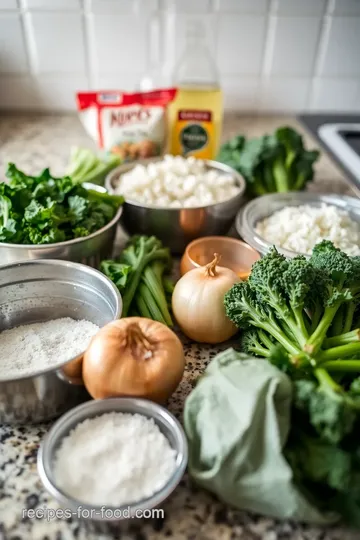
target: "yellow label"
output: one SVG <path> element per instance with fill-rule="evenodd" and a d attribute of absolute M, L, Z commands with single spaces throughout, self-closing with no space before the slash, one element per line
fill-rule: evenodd
<path fill-rule="evenodd" d="M 219 90 L 189 90 L 179 89 L 176 97 L 169 110 L 170 130 L 170 139 L 169 152 L 174 155 L 193 156 L 203 159 L 214 159 L 217 153 L 220 131 L 222 112 L 221 94 Z"/>

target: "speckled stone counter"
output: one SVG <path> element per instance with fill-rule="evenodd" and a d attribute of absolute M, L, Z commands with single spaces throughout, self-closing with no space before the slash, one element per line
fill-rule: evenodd
<path fill-rule="evenodd" d="M 186 475 L 177 490 L 164 506 L 165 518 L 156 520 L 121 536 L 122 540 L 231 540 L 354 540 L 360 538 L 360 533 L 338 527 L 324 529 L 278 521 L 235 510 L 217 501 L 213 496 L 195 487 Z M 23 510 L 31 508 L 56 507 L 55 503 L 44 490 L 37 474 L 36 461 L 38 445 L 51 424 L 15 427 L 0 425 L 0 540 L 109 540 L 116 537 L 89 533 L 77 520 L 46 520 L 23 518 Z M 47 165 L 57 174 L 63 173 L 71 145 L 92 145 L 75 116 L 28 116 L 20 115 L 0 117 L 0 169 L 3 173 L 6 162 L 13 161 L 29 173 L 37 172 Z M 219 347 L 201 346 L 184 341 L 187 365 L 183 381 L 169 403 L 169 408 L 180 420 L 184 400 L 210 360 L 219 351 Z M 232 115 L 226 118 L 224 129 L 224 138 L 241 131 L 252 136 L 261 134 L 285 123 L 297 125 L 293 119 L 281 117 L 243 117 Z M 350 192 L 337 170 L 324 155 L 317 167 L 316 181 L 309 189 L 326 192 Z"/>

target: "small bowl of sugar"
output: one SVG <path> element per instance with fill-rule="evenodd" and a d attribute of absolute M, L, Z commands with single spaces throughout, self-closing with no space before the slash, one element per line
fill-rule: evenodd
<path fill-rule="evenodd" d="M 145 520 L 162 517 L 164 510 L 161 506 L 179 484 L 187 465 L 188 451 L 185 433 L 177 419 L 165 408 L 148 400 L 128 397 L 120 397 L 87 402 L 72 409 L 56 422 L 42 441 L 38 454 L 38 472 L 45 487 L 61 506 L 60 511 L 66 511 L 65 517 L 73 517 L 86 523 L 90 528 L 103 533 L 109 533 L 118 528 L 141 523 Z"/>

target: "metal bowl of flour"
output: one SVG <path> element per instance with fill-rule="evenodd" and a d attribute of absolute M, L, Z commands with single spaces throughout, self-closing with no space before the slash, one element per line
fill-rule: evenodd
<path fill-rule="evenodd" d="M 89 401 L 69 411 L 54 424 L 41 443 L 37 460 L 39 476 L 48 492 L 55 498 L 62 508 L 72 512 L 72 515 L 84 522 L 88 527 L 102 533 L 111 533 L 120 528 L 125 528 L 129 525 L 140 525 L 145 517 L 148 523 L 150 518 L 161 517 L 161 512 L 166 512 L 166 501 L 177 487 L 185 471 L 188 457 L 188 449 L 186 437 L 183 428 L 175 417 L 165 408 L 153 402 L 143 399 L 128 397 L 119 397 L 101 400 Z M 109 412 L 136 413 L 153 419 L 176 452 L 176 468 L 164 487 L 147 499 L 119 507 L 100 506 L 94 506 L 74 498 L 57 486 L 53 466 L 57 451 L 63 439 L 80 423 L 86 420 Z M 114 475 L 116 475 L 117 463 L 113 461 Z M 96 468 L 88 474 L 98 474 Z"/>
<path fill-rule="evenodd" d="M 59 318 L 68 317 L 79 320 L 85 319 L 101 327 L 111 321 L 120 317 L 122 308 L 122 301 L 117 289 L 108 278 L 96 270 L 78 263 L 54 260 L 36 260 L 15 264 L 0 266 L 0 332 L 25 324 L 43 322 Z M 20 374 L 5 378 L 1 371 L 0 359 L 0 423 L 35 423 L 56 417 L 89 397 L 81 381 L 71 375 L 71 367 L 82 360 L 83 352 L 59 365 L 54 362 L 54 366 L 39 370 L 26 376 Z"/>

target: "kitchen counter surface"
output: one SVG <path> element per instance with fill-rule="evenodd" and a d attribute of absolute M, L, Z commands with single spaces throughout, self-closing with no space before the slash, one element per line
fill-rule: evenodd
<path fill-rule="evenodd" d="M 322 528 L 277 521 L 233 509 L 219 502 L 209 494 L 191 484 L 186 475 L 175 493 L 163 507 L 165 511 L 165 519 L 147 523 L 141 528 L 122 535 L 122 540 L 236 540 L 354 540 L 360 537 L 360 533 L 338 527 Z M 89 533 L 78 521 L 34 519 L 23 518 L 23 510 L 31 508 L 56 507 L 56 503 L 51 499 L 42 486 L 36 470 L 36 460 L 38 445 L 51 424 L 15 427 L 0 425 L 0 540 L 109 540 L 116 537 Z M 63 173 L 71 145 L 88 146 L 92 145 L 75 116 L 42 116 L 8 115 L 0 118 L 0 167 L 2 172 L 7 161 L 13 161 L 27 172 L 35 173 L 47 165 L 57 174 Z M 187 363 L 185 378 L 169 404 L 169 409 L 180 418 L 184 400 L 210 360 L 221 348 L 184 343 Z M 226 118 L 224 128 L 224 139 L 241 131 L 250 136 L 259 135 L 286 123 L 300 127 L 294 119 L 279 117 L 246 117 L 231 115 Z M 342 176 L 327 157 L 323 156 L 317 167 L 316 180 L 310 189 L 315 191 L 351 193 Z"/>

